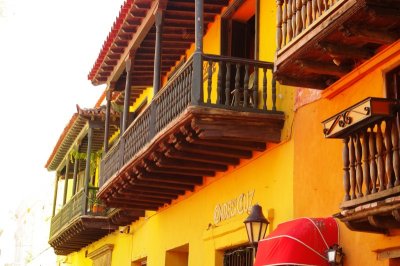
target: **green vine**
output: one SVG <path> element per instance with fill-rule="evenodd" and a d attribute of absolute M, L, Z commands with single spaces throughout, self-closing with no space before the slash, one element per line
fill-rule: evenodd
<path fill-rule="evenodd" d="M 93 176 L 95 173 L 97 167 L 97 163 L 99 159 L 101 159 L 103 152 L 102 150 L 99 151 L 90 153 L 90 176 Z M 72 163 L 75 160 L 87 160 L 87 153 L 83 153 L 79 152 L 76 150 L 72 150 L 69 155 L 70 158 L 69 158 Z"/>

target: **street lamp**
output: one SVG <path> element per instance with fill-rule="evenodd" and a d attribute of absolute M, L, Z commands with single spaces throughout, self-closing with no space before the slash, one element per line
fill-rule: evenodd
<path fill-rule="evenodd" d="M 335 244 L 327 250 L 328 261 L 332 266 L 341 265 L 342 265 L 342 262 L 344 254 L 341 247 L 339 245 Z"/>
<path fill-rule="evenodd" d="M 250 215 L 248 216 L 244 222 L 246 229 L 249 241 L 252 246 L 254 246 L 255 250 L 257 249 L 258 243 L 260 240 L 264 238 L 269 223 L 268 221 L 264 216 L 262 212 L 262 208 L 260 205 L 256 204 L 252 207 Z"/>

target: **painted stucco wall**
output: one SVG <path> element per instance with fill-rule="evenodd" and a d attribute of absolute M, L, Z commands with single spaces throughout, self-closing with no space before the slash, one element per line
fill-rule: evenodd
<path fill-rule="evenodd" d="M 325 139 L 322 130 L 323 128 L 321 122 L 352 105 L 368 97 L 385 97 L 384 73 L 400 63 L 400 42 L 398 42 L 352 72 L 322 93 L 321 98 L 298 108 L 295 115 L 294 130 L 294 217 L 311 216 L 329 216 L 340 211 L 339 206 L 343 199 L 344 191 L 342 180 L 343 173 L 342 156 L 342 142 L 338 139 Z M 377 261 L 375 250 L 390 247 L 400 246 L 400 233 L 392 231 L 393 237 L 367 233 L 359 233 L 350 231 L 343 223 L 339 222 L 340 227 L 341 243 L 346 254 L 345 265 L 388 265 L 388 261 Z M 314 97 L 304 92 L 302 101 L 307 102 L 304 97 Z"/>
<path fill-rule="evenodd" d="M 246 205 L 259 204 L 263 207 L 264 214 L 270 221 L 269 231 L 275 229 L 277 224 L 293 218 L 293 174 L 294 142 L 289 140 L 292 128 L 292 111 L 294 103 L 294 90 L 278 85 L 278 109 L 285 111 L 287 117 L 282 135 L 284 140 L 280 145 L 270 144 L 265 152 L 256 152 L 251 160 L 242 160 L 239 166 L 229 168 L 227 172 L 218 174 L 214 177 L 205 177 L 205 185 L 179 198 L 170 206 L 157 212 L 147 212 L 146 217 L 132 224 L 130 233 L 126 234 L 116 231 L 77 252 L 70 254 L 67 259 L 70 265 L 91 265 L 92 261 L 84 256 L 106 244 L 113 244 L 112 266 L 131 265 L 132 262 L 147 258 L 147 265 L 165 265 L 167 251 L 184 245 L 188 245 L 189 258 L 187 263 L 192 266 L 197 265 L 222 265 L 223 250 L 247 243 L 247 237 L 243 222 L 248 215 Z M 260 60 L 273 62 L 275 49 L 275 2 L 271 0 L 261 1 L 260 32 Z M 204 38 L 204 53 L 220 54 L 220 16 L 209 28 Z M 218 205 L 221 209 L 228 205 L 232 217 L 223 219 L 214 213 Z M 152 98 L 152 91 L 149 87 L 137 102 L 141 101 L 146 97 Z M 130 110 L 135 110 L 140 103 L 135 103 Z M 188 51 L 188 55 L 193 51 L 193 47 Z"/>

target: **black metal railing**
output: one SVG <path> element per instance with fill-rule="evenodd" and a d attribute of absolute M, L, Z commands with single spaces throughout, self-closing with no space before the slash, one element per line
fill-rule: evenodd
<path fill-rule="evenodd" d="M 90 215 L 98 215 L 103 213 L 94 213 L 92 208 L 95 202 L 99 203 L 98 199 L 95 200 L 98 189 L 97 187 L 89 187 L 87 195 L 83 189 L 74 195 L 61 209 L 51 220 L 50 233 L 50 238 L 58 232 L 67 224 L 75 218 L 79 216 L 87 214 Z"/>
<path fill-rule="evenodd" d="M 150 104 L 132 123 L 109 152 L 102 158 L 100 169 L 100 188 L 127 163 L 135 158 L 139 151 L 190 105 L 197 105 L 241 111 L 252 112 L 273 112 L 277 111 L 276 100 L 276 82 L 272 77 L 273 63 L 215 55 L 199 54 L 194 54 L 168 81 L 161 91 L 157 94 Z"/>

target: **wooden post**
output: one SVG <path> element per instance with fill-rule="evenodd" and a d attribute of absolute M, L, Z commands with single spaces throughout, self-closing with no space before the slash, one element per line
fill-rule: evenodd
<path fill-rule="evenodd" d="M 343 172 L 344 170 L 343 177 L 343 182 L 345 195 L 344 197 L 344 201 L 346 201 L 350 200 L 350 176 L 349 171 L 350 169 L 349 164 L 350 166 L 349 153 L 349 149 L 348 144 L 351 138 L 347 137 L 344 139 L 343 140 L 343 149 L 342 153 L 343 163 Z"/>
<path fill-rule="evenodd" d="M 75 195 L 76 193 L 77 179 L 78 171 L 79 161 L 80 160 L 76 159 L 74 161 L 74 167 L 73 178 L 73 182 L 72 195 Z"/>
<path fill-rule="evenodd" d="M 109 133 L 110 119 L 110 115 L 111 103 L 113 88 L 110 88 L 106 93 L 106 108 L 105 123 L 104 142 L 103 144 L 104 148 L 104 156 L 108 151 L 109 147 L 108 146 Z"/>
<path fill-rule="evenodd" d="M 203 27 L 204 5 L 203 0 L 195 0 L 195 48 L 195 52 L 199 52 L 202 53 L 203 51 Z"/>
<path fill-rule="evenodd" d="M 86 160 L 85 175 L 84 190 L 85 194 L 84 201 L 84 212 L 86 215 L 88 203 L 87 199 L 89 196 L 89 192 L 90 172 L 90 163 L 91 157 L 92 141 L 93 129 L 90 122 L 89 123 L 89 127 L 88 134 L 87 139 L 88 137 L 87 154 Z"/>
<path fill-rule="evenodd" d="M 360 138 L 361 138 L 361 134 L 356 134 L 355 137 L 355 147 L 356 167 L 355 165 L 356 171 L 356 178 L 357 198 L 363 197 L 363 191 L 362 193 L 363 186 L 362 188 L 363 183 L 363 179 L 362 162 L 362 148 Z"/>
<path fill-rule="evenodd" d="M 68 184 L 69 167 L 69 158 L 67 158 L 66 164 L 66 168 L 64 182 L 65 180 L 64 185 L 63 203 L 63 207 L 65 205 L 67 200 Z"/>
<path fill-rule="evenodd" d="M 160 89 L 161 83 L 161 61 L 162 43 L 161 45 L 162 38 L 163 16 L 163 12 L 162 10 L 158 10 L 155 16 L 156 34 L 155 46 L 154 65 L 153 87 L 153 90 L 154 96 L 157 94 Z"/>
<path fill-rule="evenodd" d="M 373 127 L 370 128 L 369 143 L 369 147 L 370 167 L 370 173 L 372 186 L 371 189 L 371 193 L 373 194 L 377 192 L 376 185 L 377 178 L 377 174 L 376 155 L 376 146 L 375 135 L 373 129 Z"/>
<path fill-rule="evenodd" d="M 192 104 L 197 105 L 203 102 L 203 63 L 202 59 L 203 47 L 203 11 L 204 6 L 203 4 L 203 0 L 195 0 L 195 51 L 193 55 L 193 76 L 191 96 L 191 100 Z"/>
<path fill-rule="evenodd" d="M 52 217 L 54 217 L 56 208 L 57 200 L 58 188 L 58 184 L 59 178 L 58 173 L 56 173 L 55 182 L 54 191 L 53 206 L 52 213 Z"/>
<path fill-rule="evenodd" d="M 126 61 L 126 79 L 125 94 L 124 99 L 123 118 L 122 127 L 121 131 L 121 135 L 124 133 L 128 126 L 129 118 L 130 97 L 131 87 L 131 67 L 132 59 L 131 54 L 128 59 Z"/>
<path fill-rule="evenodd" d="M 282 6 L 283 0 L 277 0 L 277 23 L 276 28 L 277 26 L 276 35 L 276 48 L 278 52 L 281 48 L 282 44 L 282 37 L 283 39 L 282 30 L 282 23 L 283 25 L 282 18 L 283 18 L 282 11 Z"/>
<path fill-rule="evenodd" d="M 259 33 L 260 27 L 260 0 L 256 0 L 255 7 L 255 41 L 254 46 L 255 44 L 254 51 L 254 58 L 255 60 L 259 60 L 259 37 L 260 31 Z"/>
<path fill-rule="evenodd" d="M 363 168 L 363 174 L 365 182 L 365 195 L 369 195 L 370 193 L 370 178 L 369 159 L 369 150 L 368 145 L 369 141 L 368 138 L 368 134 L 367 130 L 364 130 L 362 133 L 362 140 L 363 138 L 362 147 L 362 152 L 363 162 L 362 160 Z"/>

